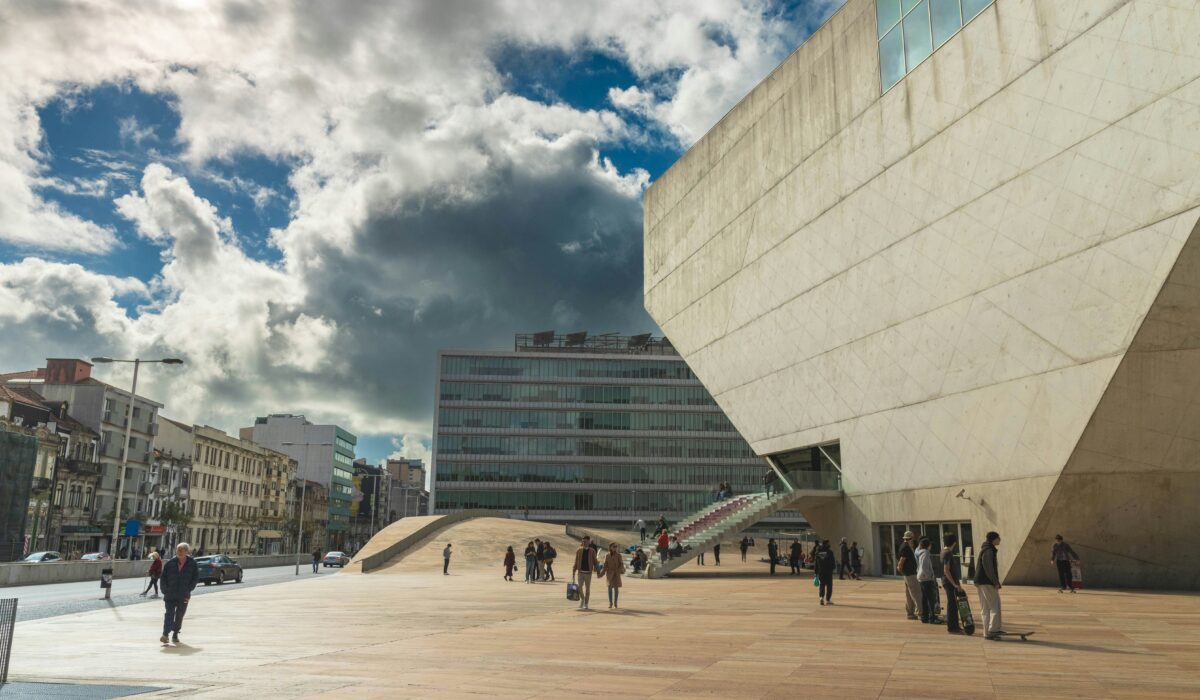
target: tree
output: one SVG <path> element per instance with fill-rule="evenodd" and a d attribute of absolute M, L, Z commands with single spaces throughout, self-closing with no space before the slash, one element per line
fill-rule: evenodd
<path fill-rule="evenodd" d="M 174 499 L 167 499 L 161 504 L 159 520 L 172 534 L 172 545 L 178 542 L 180 532 L 188 526 L 193 517 L 187 513 L 186 507 L 181 501 Z"/>

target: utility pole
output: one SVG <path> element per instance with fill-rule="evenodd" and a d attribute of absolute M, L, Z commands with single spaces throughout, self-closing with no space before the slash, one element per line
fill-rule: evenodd
<path fill-rule="evenodd" d="M 126 420 L 124 442 L 117 489 L 117 495 L 114 507 L 114 518 L 110 554 L 116 556 L 122 506 L 123 492 L 127 471 L 129 445 L 131 440 L 132 418 L 133 411 L 136 400 L 136 392 L 139 369 L 141 363 L 183 364 L 182 360 L 175 358 L 166 358 L 159 360 L 142 360 L 138 357 L 131 360 L 118 360 L 106 357 L 92 357 L 92 363 L 103 364 L 118 362 L 132 363 L 134 367 L 132 383 L 126 414 Z M 132 548 L 132 539 L 130 544 Z"/>

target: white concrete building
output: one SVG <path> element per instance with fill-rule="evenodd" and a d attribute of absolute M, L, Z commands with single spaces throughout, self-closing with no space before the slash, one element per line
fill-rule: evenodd
<path fill-rule="evenodd" d="M 1200 558 L 1192 544 L 1200 513 L 1200 207 L 1200 5 L 1162 0 L 850 0 L 653 185 L 645 196 L 645 304 L 755 452 L 784 465 L 797 449 L 839 444 L 844 495 L 839 504 L 804 514 L 822 534 L 867 542 L 869 571 L 888 569 L 896 535 L 907 527 L 972 536 L 976 548 L 990 529 L 1002 534 L 1001 572 L 1007 582 L 1049 582 L 1051 538 L 1061 532 L 1083 558 L 1087 581 L 1101 585 L 1200 587 Z"/>

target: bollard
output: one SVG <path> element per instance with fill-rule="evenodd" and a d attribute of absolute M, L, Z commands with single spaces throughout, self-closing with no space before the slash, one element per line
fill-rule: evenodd
<path fill-rule="evenodd" d="M 107 600 L 111 598 L 111 591 L 113 572 L 113 568 L 104 568 L 101 572 L 100 587 L 106 590 L 105 591 L 104 599 Z"/>

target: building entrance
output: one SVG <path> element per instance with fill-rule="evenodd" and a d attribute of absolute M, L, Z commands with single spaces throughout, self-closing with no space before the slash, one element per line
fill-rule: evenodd
<path fill-rule="evenodd" d="M 940 554 L 942 547 L 943 537 L 948 534 L 954 534 L 958 536 L 960 560 L 959 580 L 973 580 L 975 550 L 973 542 L 973 529 L 970 521 L 953 521 L 951 522 L 931 522 L 885 523 L 877 525 L 878 548 L 880 553 L 881 575 L 886 576 L 896 576 L 896 553 L 902 544 L 904 531 L 912 531 L 916 537 L 913 543 L 914 549 L 922 537 L 928 537 L 931 541 L 935 571 L 941 577 L 942 567 Z"/>

